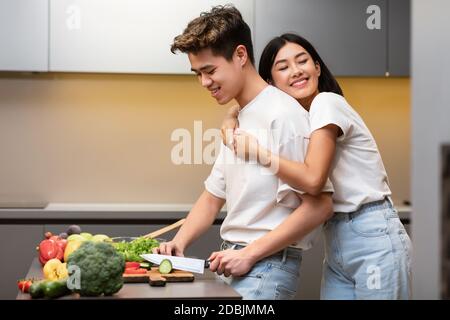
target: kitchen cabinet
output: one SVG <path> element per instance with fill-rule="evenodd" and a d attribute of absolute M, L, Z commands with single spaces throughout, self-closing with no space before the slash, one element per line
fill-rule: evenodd
<path fill-rule="evenodd" d="M 48 71 L 48 0 L 0 0 L 0 71 Z"/>
<path fill-rule="evenodd" d="M 0 0 L 0 71 L 40 71 L 171 74 L 191 74 L 186 54 L 172 54 L 169 49 L 173 38 L 182 32 L 190 20 L 198 16 L 200 12 L 208 10 L 214 5 L 223 4 L 221 0 L 190 1 L 178 0 L 160 1 L 149 0 Z M 408 76 L 410 60 L 410 0 L 315 0 L 284 0 L 277 2 L 269 0 L 233 0 L 233 4 L 242 12 L 244 18 L 251 28 L 255 45 L 255 56 L 258 62 L 264 46 L 273 37 L 285 32 L 294 32 L 302 35 L 312 42 L 334 74 L 338 76 Z"/>
<path fill-rule="evenodd" d="M 411 1 L 409 0 L 388 0 L 388 64 L 386 69 L 390 76 L 409 76 L 410 72 L 410 51 L 411 47 L 410 43 Z"/>
<path fill-rule="evenodd" d="M 17 281 L 25 276 L 29 267 L 30 262 L 32 258 L 37 256 L 36 247 L 42 239 L 43 233 L 43 225 L 18 225 L 0 224 L 0 252 L 2 257 L 0 267 L 0 299 L 14 299 L 18 292 Z"/>
<path fill-rule="evenodd" d="M 409 55 L 409 0 L 342 0 L 338 1 L 328 0 L 285 0 L 278 2 L 267 0 L 260 0 L 255 3 L 255 51 L 258 58 L 267 42 L 274 37 L 283 33 L 292 32 L 303 36 L 313 44 L 333 74 L 337 76 L 375 76 L 396 75 L 408 75 Z"/>
<path fill-rule="evenodd" d="M 261 54 L 264 47 L 271 38 L 286 32 L 293 32 L 305 37 L 313 44 L 333 74 L 340 76 L 381 76 L 385 74 L 386 56 L 386 39 L 387 35 L 386 20 L 386 0 L 343 0 L 339 1 L 327 0 L 286 0 L 278 2 L 268 0 L 256 1 L 256 19 L 255 29 L 256 37 L 255 41 L 257 56 Z M 380 19 L 379 24 L 372 29 L 372 24 L 367 25 L 370 16 L 367 12 L 369 7 L 374 8 L 379 7 L 379 15 L 373 18 Z"/>
<path fill-rule="evenodd" d="M 165 1 L 147 0 L 51 0 L 50 11 L 50 71 L 90 72 L 186 74 L 191 73 L 186 55 L 182 54 L 173 55 L 170 51 L 170 46 L 174 37 L 182 32 L 189 21 L 198 16 L 200 12 L 208 10 L 214 5 L 223 4 L 223 1 L 214 0 L 202 1 L 169 0 Z M 253 0 L 229 1 L 242 11 L 241 12 L 251 27 L 253 23 Z"/>

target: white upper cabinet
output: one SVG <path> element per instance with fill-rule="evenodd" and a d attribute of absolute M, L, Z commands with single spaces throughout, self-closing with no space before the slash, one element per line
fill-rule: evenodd
<path fill-rule="evenodd" d="M 174 55 L 170 51 L 170 46 L 174 37 L 182 32 L 189 21 L 198 16 L 200 12 L 210 10 L 212 6 L 227 3 L 233 3 L 241 12 L 244 18 L 253 30 L 253 22 L 254 0 L 223 1 L 203 0 L 166 0 L 162 1 L 150 0 L 50 0 L 50 71 L 85 72 L 140 73 L 186 74 L 191 73 L 187 57 L 183 54 Z"/>
<path fill-rule="evenodd" d="M 0 71 L 48 71 L 48 0 L 0 0 Z"/>

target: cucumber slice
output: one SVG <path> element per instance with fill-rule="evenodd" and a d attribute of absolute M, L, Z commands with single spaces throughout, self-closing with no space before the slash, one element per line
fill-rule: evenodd
<path fill-rule="evenodd" d="M 141 262 L 140 264 L 140 268 L 149 269 L 151 268 L 151 263 L 145 262 Z"/>
<path fill-rule="evenodd" d="M 159 269 L 158 269 L 161 274 L 167 274 L 171 272 L 172 270 L 172 264 L 170 260 L 166 259 L 162 260 L 159 266 Z"/>

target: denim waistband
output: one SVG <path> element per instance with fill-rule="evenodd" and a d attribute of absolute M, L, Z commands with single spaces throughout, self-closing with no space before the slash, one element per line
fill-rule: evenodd
<path fill-rule="evenodd" d="M 348 212 L 335 212 L 334 216 L 330 219 L 348 219 L 363 213 L 366 213 L 375 211 L 379 211 L 387 209 L 393 209 L 392 214 L 391 212 L 390 216 L 394 216 L 398 215 L 393 205 L 392 199 L 388 196 L 383 199 L 378 201 L 375 201 L 371 202 L 361 205 L 356 211 Z"/>
<path fill-rule="evenodd" d="M 302 256 L 302 249 L 293 247 L 288 247 L 275 253 L 265 258 L 280 258 L 284 261 L 286 257 L 301 258 Z M 231 241 L 224 240 L 221 245 L 220 248 L 221 250 L 234 249 L 240 249 L 245 247 L 246 246 L 242 245 L 230 242 Z"/>

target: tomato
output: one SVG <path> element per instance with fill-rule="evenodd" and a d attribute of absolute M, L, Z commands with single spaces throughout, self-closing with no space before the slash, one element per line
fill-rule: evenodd
<path fill-rule="evenodd" d="M 18 281 L 18 287 L 20 291 L 24 293 L 28 293 L 30 288 L 32 284 L 32 281 L 30 280 L 22 280 Z"/>
<path fill-rule="evenodd" d="M 140 263 L 138 262 L 126 262 L 125 267 L 126 268 L 130 268 L 139 269 L 140 267 Z"/>
<path fill-rule="evenodd" d="M 126 268 L 124 273 L 127 274 L 146 274 L 147 272 L 147 270 L 142 268 L 137 268 L 139 269 L 133 268 Z"/>

